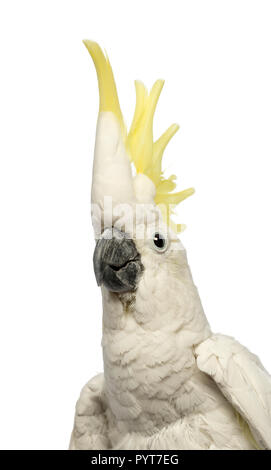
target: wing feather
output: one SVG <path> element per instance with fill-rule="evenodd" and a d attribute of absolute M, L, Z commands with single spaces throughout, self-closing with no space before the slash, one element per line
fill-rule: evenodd
<path fill-rule="evenodd" d="M 105 405 L 103 401 L 103 395 L 104 381 L 103 374 L 99 374 L 92 378 L 83 388 L 76 405 L 76 410 L 73 429 L 70 441 L 69 450 L 90 450 L 97 449 L 102 450 L 110 447 L 106 414 Z"/>
<path fill-rule="evenodd" d="M 195 352 L 197 357 L 197 364 L 200 370 L 211 376 L 227 399 L 247 422 L 254 437 L 261 448 L 271 449 L 271 377 L 265 369 L 258 358 L 233 338 L 218 334 L 212 336 L 195 348 Z"/>

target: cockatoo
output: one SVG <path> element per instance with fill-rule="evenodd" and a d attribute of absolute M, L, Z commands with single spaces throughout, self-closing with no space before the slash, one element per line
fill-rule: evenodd
<path fill-rule="evenodd" d="M 94 267 L 97 283 L 101 286 L 103 305 L 103 329 L 102 340 L 104 372 L 91 379 L 83 388 L 76 406 L 75 419 L 69 449 L 181 449 L 271 449 L 271 378 L 257 357 L 231 337 L 212 333 L 191 275 L 185 251 L 177 235 L 182 227 L 173 223 L 171 217 L 174 206 L 193 193 L 193 188 L 174 193 L 176 176 L 164 177 L 161 167 L 162 156 L 168 142 L 179 127 L 173 124 L 157 141 L 153 142 L 153 116 L 163 84 L 163 80 L 157 80 L 149 94 L 142 82 L 136 81 L 136 105 L 131 127 L 127 134 L 120 107 L 113 74 L 109 60 L 97 43 L 86 40 L 85 44 L 94 62 L 98 78 L 100 101 L 94 157 L 92 187 L 92 219 L 96 240 L 94 255 Z"/>

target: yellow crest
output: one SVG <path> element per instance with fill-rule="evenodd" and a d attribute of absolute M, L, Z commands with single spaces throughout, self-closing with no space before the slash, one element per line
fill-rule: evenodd
<path fill-rule="evenodd" d="M 126 148 L 132 163 L 134 164 L 137 173 L 142 173 L 149 177 L 156 187 L 156 191 L 155 202 L 159 207 L 165 220 L 171 227 L 176 229 L 178 232 L 182 230 L 183 226 L 179 224 L 177 226 L 170 221 L 175 206 L 194 193 L 194 189 L 190 188 L 179 192 L 172 192 L 176 187 L 176 176 L 172 175 L 167 178 L 164 177 L 162 169 L 162 159 L 165 148 L 170 140 L 180 127 L 176 124 L 172 124 L 157 141 L 153 142 L 153 120 L 154 114 L 159 97 L 164 84 L 164 80 L 157 80 L 153 86 L 149 94 L 143 83 L 139 81 L 135 81 L 136 93 L 136 105 L 133 119 L 129 133 L 127 134 L 119 103 L 116 87 L 112 70 L 108 59 L 96 42 L 86 40 L 84 43 L 88 50 L 94 62 L 97 73 L 98 79 L 100 99 L 100 112 L 105 111 L 110 111 L 114 113 L 120 124 L 125 142 Z"/>

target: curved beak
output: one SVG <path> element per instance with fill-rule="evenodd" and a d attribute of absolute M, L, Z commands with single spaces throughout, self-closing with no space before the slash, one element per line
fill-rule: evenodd
<path fill-rule="evenodd" d="M 132 239 L 128 238 L 127 234 L 115 228 L 105 230 L 102 237 L 97 242 L 94 253 L 93 260 L 96 279 L 98 285 L 103 285 L 109 290 L 113 292 L 124 292 L 135 291 L 138 279 L 143 270 L 143 266 L 140 260 L 140 256 Z"/>

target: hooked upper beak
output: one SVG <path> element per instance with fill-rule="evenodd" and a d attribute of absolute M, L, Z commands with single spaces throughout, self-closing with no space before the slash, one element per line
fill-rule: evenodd
<path fill-rule="evenodd" d="M 132 239 L 128 238 L 127 234 L 115 228 L 105 230 L 102 237 L 97 242 L 94 253 L 93 260 L 96 279 L 98 285 L 103 285 L 109 290 L 113 292 L 125 292 L 134 291 L 136 288 L 138 278 L 143 270 L 143 266 L 140 260 L 140 256 Z"/>

